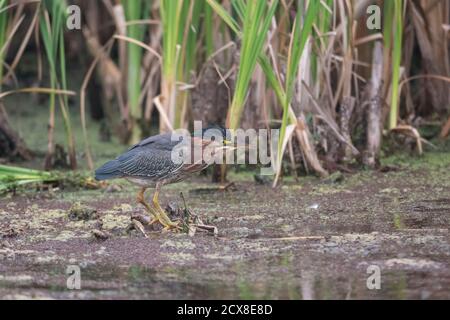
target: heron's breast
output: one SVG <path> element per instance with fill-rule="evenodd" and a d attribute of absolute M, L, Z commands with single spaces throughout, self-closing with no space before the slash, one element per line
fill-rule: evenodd
<path fill-rule="evenodd" d="M 156 185 L 156 181 L 153 180 L 153 179 L 134 177 L 126 177 L 126 180 L 130 181 L 132 183 L 141 187 L 153 187 Z"/>

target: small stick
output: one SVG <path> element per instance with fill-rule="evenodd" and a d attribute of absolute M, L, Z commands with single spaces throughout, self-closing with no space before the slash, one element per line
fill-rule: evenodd
<path fill-rule="evenodd" d="M 95 238 L 102 241 L 107 240 L 110 236 L 110 234 L 108 232 L 97 229 L 92 230 L 92 233 Z"/>
<path fill-rule="evenodd" d="M 191 225 L 195 227 L 200 231 L 204 231 L 208 233 L 212 233 L 216 238 L 218 235 L 218 229 L 216 226 L 200 224 L 193 224 Z"/>
<path fill-rule="evenodd" d="M 323 236 L 291 236 L 293 237 L 288 237 L 272 238 L 258 239 L 256 240 L 263 241 L 287 241 L 310 240 L 323 240 L 326 238 Z"/>
<path fill-rule="evenodd" d="M 139 231 L 143 234 L 145 238 L 148 238 L 148 236 L 145 231 L 143 224 L 139 221 L 135 219 L 131 219 L 133 225 L 135 229 Z"/>

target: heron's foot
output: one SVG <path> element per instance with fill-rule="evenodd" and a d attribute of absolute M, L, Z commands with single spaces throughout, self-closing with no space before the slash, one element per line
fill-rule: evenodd
<path fill-rule="evenodd" d="M 159 223 L 163 225 L 163 231 L 181 231 L 182 229 L 180 225 L 180 222 L 178 221 L 175 222 L 170 219 L 166 213 L 162 208 L 159 208 L 157 211 L 158 218 L 157 218 Z"/>
<path fill-rule="evenodd" d="M 153 209 L 154 209 L 153 213 L 158 220 L 163 226 L 163 230 L 166 231 L 173 230 L 178 231 L 182 231 L 179 221 L 177 222 L 172 221 L 165 211 L 160 205 L 158 199 L 157 194 L 156 194 L 153 199 Z"/>
<path fill-rule="evenodd" d="M 154 224 L 159 222 L 159 221 L 155 216 L 154 218 L 152 214 L 152 216 L 153 218 L 149 221 L 147 225 L 149 226 L 153 226 Z"/>
<path fill-rule="evenodd" d="M 143 218 L 140 219 L 145 221 L 139 221 L 143 224 L 147 225 L 148 226 L 152 226 L 156 224 L 154 223 L 161 223 L 161 224 L 164 228 L 166 226 L 162 223 L 160 218 L 158 213 L 155 209 L 142 199 L 139 199 L 139 196 L 138 198 L 138 202 L 143 205 L 150 216 Z"/>
<path fill-rule="evenodd" d="M 172 224 L 168 224 L 163 228 L 163 232 L 173 231 L 177 232 L 182 231 L 182 229 L 179 221 L 175 222 L 170 223 Z"/>
<path fill-rule="evenodd" d="M 164 231 L 173 230 L 173 229 L 177 229 L 179 225 L 179 222 L 173 222 L 162 209 L 160 210 L 154 209 L 152 208 L 151 212 L 150 210 L 151 215 L 146 224 L 148 226 L 152 226 L 156 224 L 160 224 L 163 228 Z"/>
<path fill-rule="evenodd" d="M 143 205 L 148 213 L 150 214 L 149 221 L 145 221 L 145 223 L 145 224 L 149 225 L 153 225 L 155 223 L 159 221 L 159 220 L 153 208 L 146 202 L 138 197 L 138 202 Z M 141 221 L 143 224 L 144 222 Z"/>

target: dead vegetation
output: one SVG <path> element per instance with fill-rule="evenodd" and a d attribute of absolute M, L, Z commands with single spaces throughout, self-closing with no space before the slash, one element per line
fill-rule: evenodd
<path fill-rule="evenodd" d="M 254 31 L 244 23 L 246 14 L 251 14 L 252 4 L 242 0 L 174 1 L 161 0 L 148 4 L 144 1 L 85 1 L 68 1 L 81 7 L 82 28 L 78 31 L 68 31 L 56 24 L 58 12 L 47 1 L 12 4 L 2 0 L 0 18 L 0 57 L 5 65 L 1 80 L 3 89 L 13 86 L 24 87 L 26 82 L 54 89 L 45 91 L 51 97 L 51 110 L 60 105 L 66 126 L 68 165 L 73 168 L 76 162 L 67 104 L 66 94 L 57 94 L 55 90 L 65 89 L 65 69 L 74 63 L 83 75 L 83 83 L 78 93 L 84 136 L 84 152 L 88 167 L 93 169 L 95 157 L 91 150 L 85 120 L 88 115 L 104 122 L 103 135 L 107 140 L 113 134 L 126 144 L 154 132 L 177 128 L 189 128 L 193 120 L 230 125 L 232 119 L 240 119 L 239 125 L 244 128 L 280 128 L 283 133 L 276 179 L 286 174 L 315 173 L 324 177 L 335 168 L 355 161 L 373 168 L 378 165 L 383 139 L 389 139 L 388 132 L 409 136 L 416 140 L 417 153 L 423 153 L 421 126 L 431 123 L 441 127 L 441 140 L 448 136 L 450 123 L 447 119 L 449 108 L 449 59 L 448 55 L 449 5 L 447 1 L 404 0 L 351 2 L 340 0 L 321 1 L 317 8 L 302 7 L 295 1 L 272 1 L 258 5 L 264 19 L 270 18 L 271 23 L 250 40 L 244 37 Z M 32 154 L 8 122 L 6 113 L 9 107 L 0 105 L 0 157 L 29 159 Z M 35 66 L 30 66 L 34 79 L 23 80 L 21 59 L 25 53 L 37 56 Z M 44 60 L 50 58 L 66 66 L 55 74 L 54 83 L 46 84 L 44 75 L 53 73 Z M 57 35 L 60 31 L 65 41 L 49 41 L 39 23 L 44 21 Z M 54 115 L 52 110 L 49 115 L 49 159 L 53 159 L 55 148 L 52 130 Z M 43 50 L 45 45 L 64 46 L 65 55 L 51 57 Z M 381 29 L 372 30 L 367 27 L 369 19 L 379 19 Z M 374 16 L 366 9 L 373 4 L 380 6 L 380 16 Z M 304 46 L 296 48 L 295 36 L 305 40 Z M 253 52 L 259 45 L 262 40 L 260 52 Z M 248 76 L 248 83 L 239 83 Z M 56 163 L 48 160 L 47 167 Z"/>

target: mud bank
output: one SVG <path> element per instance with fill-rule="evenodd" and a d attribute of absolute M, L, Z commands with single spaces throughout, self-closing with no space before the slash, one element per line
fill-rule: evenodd
<path fill-rule="evenodd" d="M 300 184 L 288 183 L 276 190 L 254 182 L 247 176 L 231 176 L 236 182 L 236 189 L 223 192 L 207 192 L 211 185 L 205 180 L 198 179 L 166 187 L 162 197 L 163 202 L 181 202 L 179 193 L 183 192 L 191 210 L 219 228 L 219 237 L 199 233 L 193 237 L 183 234 L 149 232 L 149 239 L 136 231 L 127 231 L 131 215 L 145 212 L 135 201 L 135 188 L 125 184 L 120 188 L 92 191 L 41 193 L 29 193 L 0 199 L 0 299 L 29 298 L 171 298 L 237 298 L 338 299 L 379 298 L 450 298 L 450 176 L 448 154 L 443 154 L 441 160 L 431 165 L 426 157 L 413 165 L 402 164 L 387 172 L 364 172 L 345 174 L 342 181 L 324 181 L 314 178 L 304 178 Z M 81 290 L 67 289 L 67 269 L 69 265 L 80 266 Z M 370 265 L 379 266 L 381 273 L 381 290 L 369 290 L 366 285 Z M 70 208 L 77 202 L 94 209 L 96 214 L 80 220 L 70 215 Z M 91 232 L 98 227 L 99 219 L 110 238 L 103 240 L 96 239 Z"/>

